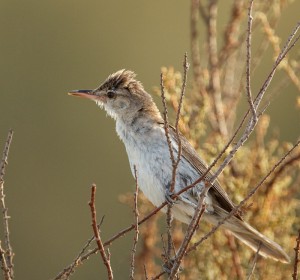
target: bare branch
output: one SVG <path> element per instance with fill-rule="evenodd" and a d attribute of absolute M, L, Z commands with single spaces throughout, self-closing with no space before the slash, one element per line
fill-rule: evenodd
<path fill-rule="evenodd" d="M 291 49 L 295 46 L 298 41 L 300 37 L 300 35 L 297 36 L 293 43 L 292 41 L 294 38 L 300 27 L 300 22 L 298 22 L 291 34 L 289 36 L 284 46 L 278 56 L 270 72 L 262 86 L 254 102 L 254 107 L 257 111 L 257 109 L 262 99 L 265 92 L 270 84 L 273 77 L 278 66 L 281 62 L 286 56 Z"/>
<path fill-rule="evenodd" d="M 256 111 L 254 107 L 251 90 L 250 77 L 250 73 L 251 73 L 250 69 L 251 63 L 251 43 L 252 23 L 253 19 L 252 14 L 253 0 L 251 0 L 249 5 L 248 12 L 248 23 L 247 38 L 246 43 L 247 41 L 247 53 L 246 72 L 246 89 L 247 97 L 250 108 L 251 109 L 253 118 L 256 123 L 257 120 Z"/>
<path fill-rule="evenodd" d="M 292 278 L 294 280 L 298 280 L 298 269 L 299 259 L 300 243 L 300 229 L 298 232 L 298 236 L 296 240 L 296 245 L 294 249 L 295 251 L 294 269 L 293 271 Z"/>
<path fill-rule="evenodd" d="M 95 238 L 98 246 L 98 250 L 99 250 L 104 264 L 106 267 L 108 275 L 108 279 L 111 280 L 113 279 L 113 274 L 110 262 L 110 254 L 106 255 L 106 254 L 100 235 L 100 230 L 98 229 L 97 222 L 96 214 L 95 201 L 96 186 L 94 183 L 91 188 L 91 199 L 89 203 L 90 209 L 91 209 L 92 219 L 92 225 L 94 233 Z"/>
<path fill-rule="evenodd" d="M 165 134 L 167 141 L 167 142 L 169 149 L 170 156 L 172 164 L 175 163 L 175 160 L 172 145 L 169 132 L 169 128 L 168 113 L 166 101 L 165 92 L 163 81 L 163 74 L 161 73 L 160 79 L 161 91 L 161 95 L 163 107 L 163 112 L 164 126 Z"/>
<path fill-rule="evenodd" d="M 230 20 L 227 25 L 224 34 L 224 41 L 225 41 L 224 45 L 220 51 L 219 54 L 219 64 L 223 63 L 226 56 L 230 55 L 235 48 L 239 45 L 239 41 L 237 39 L 243 15 L 244 1 L 242 0 L 235 0 L 231 9 L 232 12 Z"/>
<path fill-rule="evenodd" d="M 181 154 L 182 147 L 181 142 L 179 135 L 179 131 L 178 127 L 179 123 L 181 109 L 185 92 L 187 77 L 187 73 L 189 66 L 187 59 L 187 53 L 185 53 L 183 65 L 184 71 L 184 76 L 183 81 L 180 98 L 178 106 L 176 115 L 175 128 L 176 138 L 178 145 L 177 158 L 175 159 L 174 153 L 170 136 L 169 131 L 168 114 L 166 102 L 163 81 L 163 77 L 161 73 L 161 95 L 164 111 L 163 110 L 164 126 L 165 134 L 169 150 L 172 167 L 172 178 L 167 190 L 167 194 L 173 195 L 176 182 L 176 174 L 179 162 L 180 162 Z M 170 261 L 171 256 L 172 244 L 171 228 L 172 216 L 171 211 L 172 205 L 168 203 L 167 215 L 166 220 L 167 224 L 168 246 L 167 245 L 166 259 Z"/>
<path fill-rule="evenodd" d="M 174 279 L 174 278 L 178 272 L 179 267 L 182 260 L 185 254 L 187 248 L 195 231 L 204 212 L 206 207 L 205 203 L 205 199 L 207 195 L 207 193 L 209 189 L 209 183 L 205 182 L 205 186 L 200 195 L 198 199 L 198 203 L 196 208 L 192 219 L 189 225 L 184 239 L 181 245 L 174 261 L 174 263 L 170 273 L 169 278 L 170 280 Z"/>
<path fill-rule="evenodd" d="M 253 262 L 249 273 L 247 277 L 247 280 L 250 280 L 254 272 L 257 262 L 258 256 L 259 256 L 259 252 L 261 248 L 261 245 L 263 244 L 260 243 L 258 248 L 255 254 Z"/>
<path fill-rule="evenodd" d="M 6 258 L 6 253 L 2 247 L 1 244 L 1 240 L 0 242 L 0 251 L 1 267 L 2 272 L 3 270 L 3 275 L 5 280 L 12 280 L 10 273 L 10 270 L 7 263 Z"/>
<path fill-rule="evenodd" d="M 187 254 L 194 250 L 204 241 L 208 239 L 211 235 L 215 233 L 218 228 L 226 221 L 229 219 L 239 211 L 242 207 L 257 191 L 277 168 L 277 167 L 281 165 L 284 160 L 299 146 L 300 142 L 300 139 L 283 157 L 279 160 L 265 176 L 257 185 L 256 187 L 251 190 L 248 194 L 226 217 L 219 221 L 217 225 L 212 228 L 211 230 L 192 246 L 187 250 L 186 254 Z"/>
<path fill-rule="evenodd" d="M 207 29 L 208 33 L 207 32 L 208 40 L 208 55 L 211 75 L 210 80 L 210 84 L 212 97 L 214 101 L 213 103 L 214 105 L 215 115 L 217 122 L 217 129 L 221 134 L 222 136 L 227 137 L 228 133 L 224 115 L 224 111 L 223 109 L 221 91 L 220 80 L 220 76 L 218 64 L 217 35 L 217 31 L 216 27 L 217 21 L 217 11 L 218 7 L 217 4 L 217 0 L 210 0 L 209 3 L 209 10 L 208 25 Z"/>
<path fill-rule="evenodd" d="M 175 176 L 172 176 L 172 181 L 171 181 L 169 186 L 165 186 L 169 189 L 166 189 L 166 194 L 170 193 L 171 195 L 173 191 L 176 181 L 176 163 L 174 155 L 174 153 L 170 136 L 169 131 L 168 113 L 165 95 L 163 80 L 163 75 L 161 72 L 161 96 L 163 105 L 163 109 L 164 129 L 167 142 L 173 171 L 175 170 Z M 171 208 L 172 206 L 169 202 L 166 215 L 167 229 L 168 243 L 166 255 L 166 259 L 169 260 L 171 255 L 171 243 L 172 245 L 171 226 L 172 219 Z"/>
<path fill-rule="evenodd" d="M 291 157 L 287 160 L 273 173 L 273 177 L 271 179 L 267 184 L 266 182 L 265 192 L 265 196 L 269 195 L 268 194 L 271 190 L 277 180 L 284 171 L 289 167 L 295 163 L 297 163 L 299 160 L 300 162 L 300 152 L 294 156 Z"/>
<path fill-rule="evenodd" d="M 149 279 L 146 267 L 145 263 L 144 266 L 144 270 L 145 280 L 148 280 Z"/>
<path fill-rule="evenodd" d="M 191 3 L 191 20 L 190 24 L 191 34 L 191 59 L 193 68 L 193 72 L 194 80 L 195 81 L 198 88 L 199 89 L 203 88 L 202 73 L 200 56 L 199 45 L 199 36 L 197 26 L 199 19 L 199 14 L 200 0 L 192 0 Z"/>
<path fill-rule="evenodd" d="M 139 220 L 139 215 L 137 201 L 138 203 L 138 185 L 137 170 L 135 164 L 134 166 L 135 185 L 136 187 L 134 195 L 134 209 L 135 225 L 135 232 L 132 250 L 131 260 L 130 279 L 134 280 L 135 258 L 137 244 L 139 236 L 139 228 L 138 224 Z"/>
<path fill-rule="evenodd" d="M 4 148 L 1 162 L 0 163 L 0 198 L 3 217 L 4 233 L 5 253 L 7 266 L 9 275 L 12 280 L 14 276 L 13 267 L 13 256 L 14 256 L 11 244 L 10 237 L 9 225 L 8 221 L 10 217 L 8 215 L 8 208 L 7 208 L 5 203 L 4 184 L 4 178 L 6 165 L 8 164 L 8 156 L 10 147 L 12 140 L 13 134 L 13 130 L 9 130 L 9 131 L 6 142 Z"/>

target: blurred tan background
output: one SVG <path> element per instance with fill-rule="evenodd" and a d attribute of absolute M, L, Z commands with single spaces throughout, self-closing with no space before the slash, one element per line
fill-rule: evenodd
<path fill-rule="evenodd" d="M 5 182 L 6 200 L 11 218 L 10 224 L 12 243 L 15 254 L 15 274 L 18 279 L 51 279 L 73 260 L 92 233 L 88 203 L 91 185 L 94 181 L 97 185 L 97 202 L 98 217 L 105 216 L 102 232 L 105 239 L 132 222 L 132 210 L 118 201 L 119 194 L 134 190 L 134 182 L 131 176 L 124 147 L 115 134 L 114 123 L 90 101 L 73 98 L 66 95 L 69 90 L 81 88 L 94 88 L 104 80 L 108 74 L 122 68 L 134 70 L 149 92 L 159 83 L 160 67 L 172 65 L 180 71 L 184 52 L 189 52 L 189 1 L 98 1 L 58 0 L 46 1 L 29 0 L 25 1 L 1 0 L 0 13 L 0 78 L 0 147 L 2 151 L 9 127 L 14 129 L 15 133 L 11 149 Z M 274 98 L 268 111 L 272 116 L 271 126 L 275 130 L 279 130 L 281 139 L 294 142 L 300 134 L 300 112 L 295 109 L 296 89 L 291 85 Z M 128 236 L 114 243 L 112 247 L 112 264 L 116 279 L 127 279 L 132 237 Z M 79 268 L 72 279 L 104 279 L 106 273 L 97 255 Z M 299 19 L 300 2 L 296 1 L 285 11 L 277 31 L 285 39 Z M 220 31 L 228 15 L 225 0 L 220 10 L 224 16 L 220 23 Z M 258 71 L 257 76 L 264 79 L 270 64 Z M 261 85 L 253 79 L 255 90 Z"/>

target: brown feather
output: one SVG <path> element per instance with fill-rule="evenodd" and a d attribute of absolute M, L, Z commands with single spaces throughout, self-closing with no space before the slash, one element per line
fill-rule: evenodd
<path fill-rule="evenodd" d="M 199 177 L 204 174 L 207 169 L 207 165 L 199 156 L 195 149 L 191 145 L 185 137 L 180 133 L 179 133 L 182 149 L 182 154 L 181 156 L 187 160 L 199 173 Z M 235 206 L 227 194 L 222 188 L 216 179 L 209 191 L 209 193 L 213 199 L 220 207 L 228 212 L 231 212 Z M 174 127 L 169 126 L 169 131 L 173 138 L 177 141 L 176 131 Z M 210 171 L 205 177 L 206 180 L 210 180 L 214 174 Z M 243 219 L 238 213 L 234 215 L 241 220 Z"/>

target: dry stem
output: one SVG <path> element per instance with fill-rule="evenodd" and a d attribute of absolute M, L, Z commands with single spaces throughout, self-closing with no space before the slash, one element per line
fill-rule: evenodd
<path fill-rule="evenodd" d="M 255 254 L 254 259 L 252 265 L 250 269 L 250 271 L 247 277 L 247 280 L 250 280 L 254 272 L 257 262 L 258 256 L 259 256 L 259 252 L 261 248 L 261 242 Z"/>
<path fill-rule="evenodd" d="M 98 246 L 98 251 L 99 249 L 104 265 L 106 266 L 108 277 L 109 280 L 112 280 L 113 278 L 113 274 L 110 262 L 110 256 L 109 251 L 107 255 L 106 254 L 100 235 L 100 230 L 98 229 L 97 222 L 96 214 L 95 201 L 96 186 L 94 183 L 91 188 L 91 199 L 89 203 L 90 209 L 91 209 L 92 219 L 92 225 L 94 233 L 95 238 Z"/>
<path fill-rule="evenodd" d="M 251 43 L 252 23 L 253 20 L 252 13 L 253 0 L 251 0 L 250 3 L 248 10 L 248 26 L 247 41 L 246 39 L 247 45 L 247 53 L 246 72 L 246 89 L 247 97 L 250 108 L 252 112 L 252 115 L 254 119 L 254 121 L 257 121 L 256 111 L 254 107 L 251 90 L 250 77 L 250 73 L 251 73 L 250 69 L 251 61 Z"/>
<path fill-rule="evenodd" d="M 14 256 L 10 240 L 10 236 L 9 225 L 8 221 L 10 217 L 8 215 L 8 208 L 7 208 L 5 203 L 4 184 L 4 178 L 6 165 L 8 164 L 8 156 L 10 147 L 12 140 L 13 134 L 13 130 L 9 130 L 9 131 L 3 152 L 2 161 L 1 159 L 0 166 L 0 196 L 2 212 L 3 216 L 4 232 L 4 239 L 5 247 L 4 249 L 6 261 L 2 261 L 3 272 L 8 273 L 10 278 L 13 279 L 14 275 L 13 268 L 13 256 Z M 4 266 L 4 264 L 7 264 L 7 267 Z"/>
<path fill-rule="evenodd" d="M 0 255 L 1 263 L 1 267 L 3 274 L 5 280 L 12 280 L 11 276 L 10 275 L 10 268 L 9 270 L 8 265 L 6 259 L 6 253 L 2 247 L 1 244 L 1 240 L 0 243 Z"/>
<path fill-rule="evenodd" d="M 292 276 L 293 280 L 298 280 L 298 267 L 299 259 L 300 243 L 300 229 L 298 232 L 298 236 L 296 240 L 296 245 L 294 249 L 295 251 L 294 270 Z"/>
<path fill-rule="evenodd" d="M 194 250 L 204 241 L 208 239 L 211 235 L 215 233 L 218 228 L 227 220 L 229 219 L 240 210 L 245 203 L 251 198 L 264 183 L 269 177 L 277 168 L 277 167 L 281 165 L 284 160 L 299 146 L 300 142 L 300 139 L 283 157 L 279 160 L 265 176 L 256 186 L 256 187 L 251 190 L 248 194 L 226 217 L 219 221 L 217 225 L 212 228 L 211 230 L 192 246 L 188 249 L 186 254 L 187 254 Z"/>
<path fill-rule="evenodd" d="M 137 205 L 138 199 L 138 182 L 136 166 L 134 164 L 135 187 L 136 186 L 135 192 L 134 195 L 134 214 L 135 222 L 134 227 L 135 225 L 135 231 L 133 244 L 132 249 L 131 260 L 130 279 L 134 279 L 135 260 L 135 256 L 136 252 L 137 244 L 139 236 L 139 225 L 138 227 L 139 220 L 138 203 Z"/>
<path fill-rule="evenodd" d="M 169 277 L 170 280 L 174 279 L 174 278 L 178 272 L 179 267 L 182 260 L 185 254 L 187 248 L 190 242 L 192 237 L 195 232 L 201 218 L 204 212 L 206 207 L 205 204 L 205 199 L 207 195 L 207 193 L 209 189 L 209 183 L 205 182 L 205 186 L 198 199 L 198 202 L 197 207 L 190 223 L 186 232 L 186 234 L 177 254 L 172 268 Z"/>

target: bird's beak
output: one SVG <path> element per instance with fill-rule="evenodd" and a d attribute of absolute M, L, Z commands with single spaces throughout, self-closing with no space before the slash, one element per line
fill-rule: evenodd
<path fill-rule="evenodd" d="M 74 90 L 69 92 L 68 91 L 68 95 L 76 96 L 86 98 L 93 100 L 97 99 L 100 97 L 96 95 L 93 92 L 93 90 Z"/>

